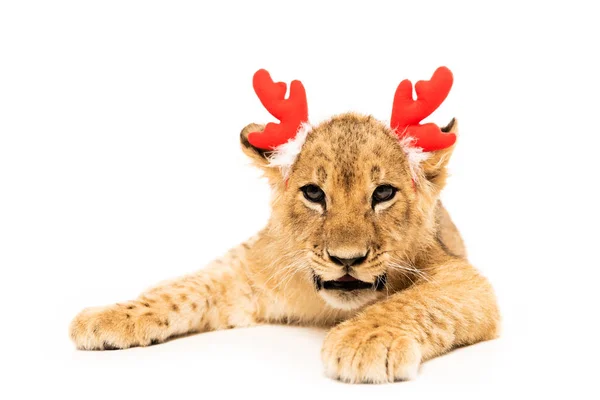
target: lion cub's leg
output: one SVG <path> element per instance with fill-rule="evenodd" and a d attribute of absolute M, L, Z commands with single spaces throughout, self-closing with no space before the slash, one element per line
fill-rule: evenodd
<path fill-rule="evenodd" d="M 147 291 L 134 300 L 108 306 L 85 309 L 75 317 L 70 326 L 70 336 L 79 349 L 120 349 L 135 346 L 145 346 L 161 342 L 172 336 L 195 332 L 251 325 L 255 323 L 252 291 L 240 264 L 236 267 L 226 264 L 226 260 L 216 262 L 195 274 L 161 284 Z"/>
<path fill-rule="evenodd" d="M 417 283 L 408 289 L 391 295 L 386 299 L 367 307 L 357 316 L 348 320 L 333 328 L 326 337 L 322 350 L 322 357 L 327 375 L 348 382 L 390 382 L 415 378 L 421 362 L 446 352 L 457 346 L 465 345 L 495 338 L 498 333 L 499 315 L 494 294 L 489 283 L 468 264 L 459 262 L 452 265 L 444 265 L 441 273 L 433 275 L 426 281 Z"/>

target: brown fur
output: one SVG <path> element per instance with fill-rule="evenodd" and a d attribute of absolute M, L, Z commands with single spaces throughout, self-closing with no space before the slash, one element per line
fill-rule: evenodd
<path fill-rule="evenodd" d="M 249 131 L 262 130 L 262 125 L 250 124 L 241 133 L 242 149 L 265 173 L 273 189 L 272 216 L 267 226 L 256 236 L 197 273 L 158 285 L 131 302 L 83 310 L 71 323 L 70 334 L 77 347 L 83 349 L 108 349 L 150 345 L 185 333 L 245 326 L 271 322 L 287 322 L 331 327 L 323 345 L 322 357 L 327 375 L 349 382 L 382 382 L 410 379 L 416 376 L 420 363 L 456 347 L 494 338 L 498 335 L 499 314 L 491 285 L 468 263 L 462 239 L 438 198 L 447 178 L 446 165 L 453 148 L 432 153 L 423 163 L 414 186 L 407 159 L 398 140 L 386 126 L 371 117 L 346 113 L 320 125 L 310 132 L 286 183 L 278 169 L 268 166 L 268 153 L 251 147 L 246 138 Z M 351 268 L 352 275 L 366 283 L 388 274 L 384 290 L 335 291 L 315 288 L 315 276 L 325 281 L 338 279 L 346 272 L 329 258 L 329 254 L 347 258 L 368 253 L 363 264 Z M 386 183 L 399 189 L 392 200 L 372 207 L 371 196 L 376 187 Z M 327 195 L 323 205 L 312 203 L 304 198 L 299 188 L 307 184 L 318 184 Z M 456 132 L 457 126 L 454 120 L 446 130 Z"/>

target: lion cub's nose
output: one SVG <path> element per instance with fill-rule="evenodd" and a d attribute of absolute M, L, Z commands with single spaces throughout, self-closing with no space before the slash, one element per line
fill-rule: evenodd
<path fill-rule="evenodd" d="M 328 254 L 332 262 L 338 265 L 344 266 L 345 267 L 349 267 L 358 265 L 364 262 L 368 255 L 368 251 L 362 255 L 356 256 L 352 256 L 348 257 L 348 255 L 337 255 L 333 254 L 328 251 Z"/>

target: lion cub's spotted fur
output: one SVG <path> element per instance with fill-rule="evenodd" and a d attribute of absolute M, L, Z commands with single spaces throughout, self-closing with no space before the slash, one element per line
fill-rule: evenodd
<path fill-rule="evenodd" d="M 415 182 L 404 149 L 388 127 L 370 117 L 346 113 L 317 126 L 308 135 L 306 141 L 286 180 L 282 179 L 281 170 L 269 165 L 268 154 L 252 147 L 247 140 L 248 132 L 262 130 L 263 126 L 252 124 L 243 130 L 241 136 L 242 148 L 265 173 L 273 189 L 272 216 L 267 226 L 256 236 L 201 271 L 160 285 L 144 293 L 134 300 L 103 307 L 85 309 L 71 323 L 70 334 L 77 347 L 83 349 L 103 349 L 145 346 L 185 333 L 239 327 L 271 322 L 290 322 L 331 327 L 323 345 L 322 358 L 327 375 L 349 382 L 384 382 L 414 378 L 421 362 L 460 346 L 494 338 L 498 335 L 499 315 L 492 287 L 469 263 L 459 234 L 439 200 L 446 178 L 446 164 L 453 148 L 432 153 L 420 164 Z M 351 270 L 352 275 L 366 283 L 385 275 L 386 282 L 382 290 L 338 291 L 322 289 L 317 282 L 339 279 L 346 272 L 330 261 L 328 254 L 351 256 L 367 252 L 367 260 Z M 388 202 L 372 206 L 372 191 L 381 183 L 399 188 L 396 196 Z M 308 202 L 299 189 L 306 184 L 318 184 L 327 195 L 323 206 Z M 457 128 L 454 120 L 445 130 L 455 132 Z"/>

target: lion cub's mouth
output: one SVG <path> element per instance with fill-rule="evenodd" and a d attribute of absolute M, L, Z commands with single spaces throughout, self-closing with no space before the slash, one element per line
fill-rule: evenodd
<path fill-rule="evenodd" d="M 384 274 L 376 278 L 374 282 L 368 282 L 362 281 L 348 274 L 347 274 L 335 280 L 323 281 L 322 279 L 315 275 L 314 276 L 315 283 L 318 289 L 350 291 L 364 289 L 382 290 L 386 282 L 386 275 Z"/>

